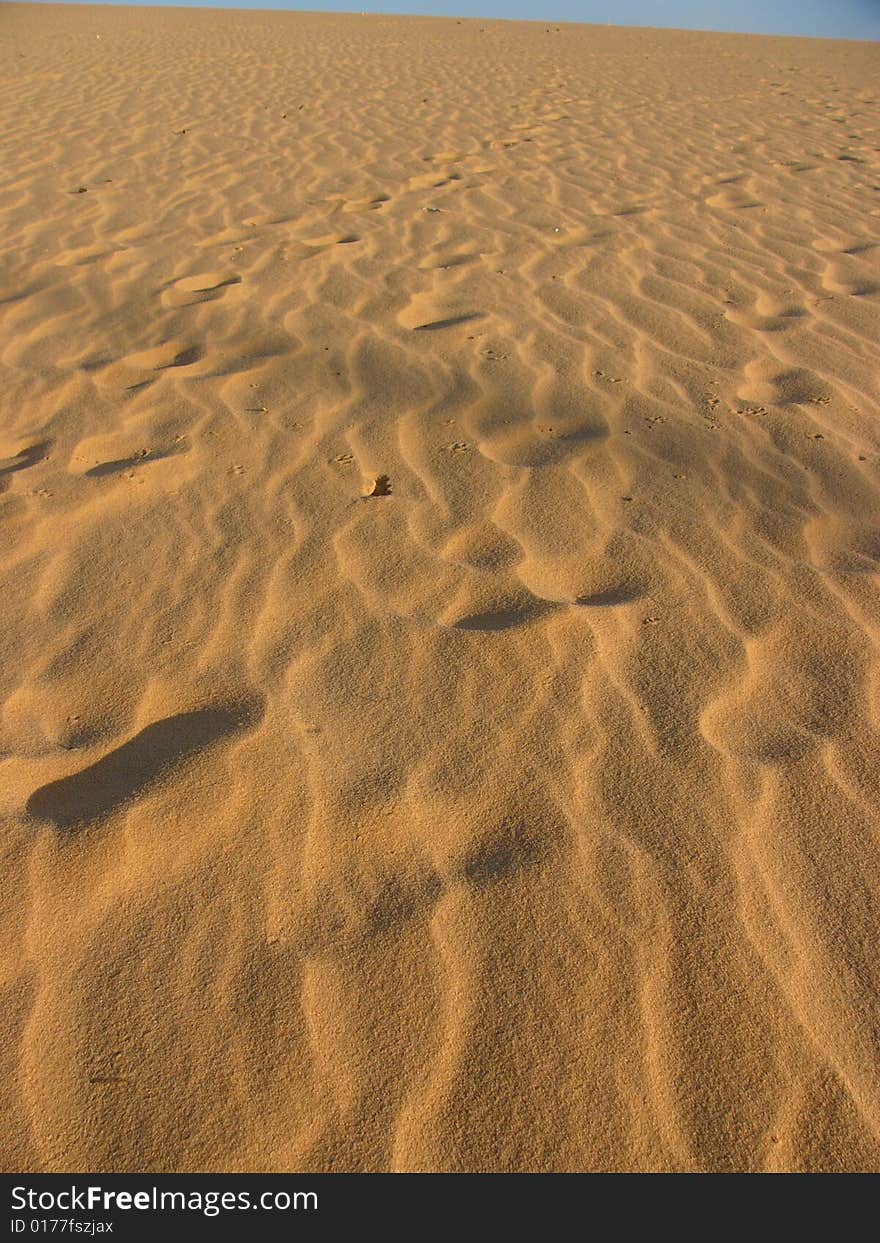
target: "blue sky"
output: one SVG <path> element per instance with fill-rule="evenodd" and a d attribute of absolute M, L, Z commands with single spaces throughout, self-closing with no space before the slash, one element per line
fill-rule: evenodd
<path fill-rule="evenodd" d="M 299 5 L 276 0 L 169 0 L 190 7 L 212 7 L 357 12 L 508 18 L 546 21 L 574 21 L 634 25 L 862 39 L 880 39 L 880 0 L 539 0 L 356 0 L 314 0 Z M 163 4 L 167 0 L 147 0 L 151 4 Z"/>

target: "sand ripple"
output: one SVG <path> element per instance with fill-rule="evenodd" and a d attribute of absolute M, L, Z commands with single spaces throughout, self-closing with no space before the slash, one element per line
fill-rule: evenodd
<path fill-rule="evenodd" d="M 2 264 L 0 279 L 0 560 L 4 621 L 0 761 L 7 876 L 4 922 L 4 1164 L 29 1169 L 866 1170 L 880 1161 L 877 892 L 880 494 L 876 56 L 871 45 L 483 22 L 6 5 L 0 57 Z"/>

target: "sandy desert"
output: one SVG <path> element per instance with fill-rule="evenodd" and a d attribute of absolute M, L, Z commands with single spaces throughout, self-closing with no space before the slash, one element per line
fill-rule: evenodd
<path fill-rule="evenodd" d="M 0 455 L 2 942 L 2 1168 L 33 1171 L 827 1171 L 880 1169 L 878 858 L 880 791 L 880 56 L 877 44 L 494 21 L 4 4 L 0 9 Z"/>

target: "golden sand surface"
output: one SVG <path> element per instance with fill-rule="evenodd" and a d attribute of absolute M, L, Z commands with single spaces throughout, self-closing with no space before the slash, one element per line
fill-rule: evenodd
<path fill-rule="evenodd" d="M 10 6 L 0 8 L 0 572 L 3 581 L 0 806 L 3 828 L 2 1158 L 5 1169 L 130 1170 L 863 1170 L 880 1168 L 877 981 L 880 488 L 880 137 L 877 45 L 584 26 L 246 12 Z"/>

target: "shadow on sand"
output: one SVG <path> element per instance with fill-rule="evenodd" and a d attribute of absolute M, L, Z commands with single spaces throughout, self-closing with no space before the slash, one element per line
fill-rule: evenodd
<path fill-rule="evenodd" d="M 262 715 L 262 703 L 248 701 L 177 714 L 149 725 L 127 742 L 80 772 L 40 787 L 28 799 L 26 810 L 29 815 L 52 824 L 63 830 L 70 830 L 104 817 L 146 790 L 179 763 L 226 737 L 253 727 Z"/>

